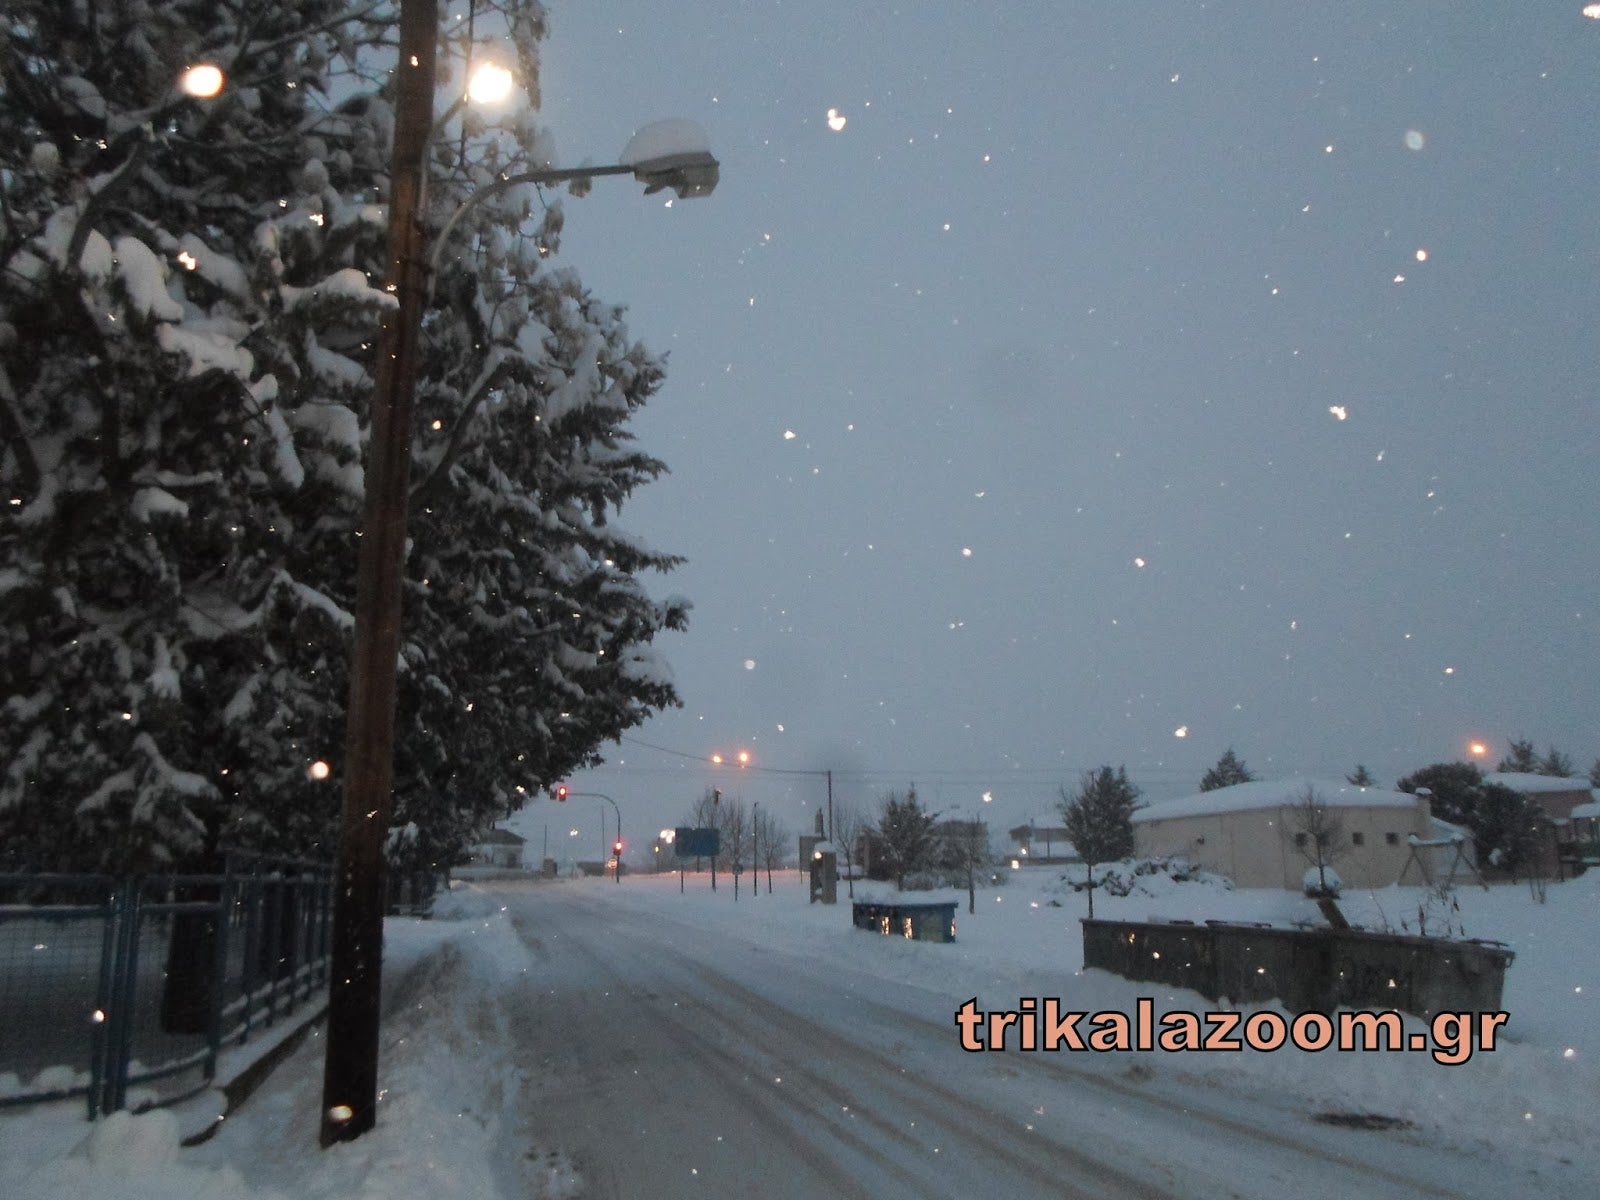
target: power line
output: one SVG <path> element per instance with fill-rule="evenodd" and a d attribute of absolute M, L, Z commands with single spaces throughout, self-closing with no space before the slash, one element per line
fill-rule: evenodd
<path fill-rule="evenodd" d="M 990 770 L 967 768 L 860 769 L 833 768 L 832 773 L 837 782 L 880 783 L 911 779 L 951 784 L 966 783 L 1002 786 L 1008 782 L 1034 786 L 1071 782 L 1063 776 L 1075 777 L 1095 767 L 1071 766 L 1060 768 L 1001 768 Z M 726 764 L 715 764 L 708 755 L 691 753 L 651 743 L 629 735 L 620 735 L 618 740 L 712 768 Z M 1135 768 L 1129 774 L 1153 783 L 1174 783 L 1194 778 L 1191 769 L 1164 768 Z M 825 768 L 805 769 L 771 767 L 760 764 L 745 764 L 734 769 L 762 775 L 822 777 L 829 772 Z M 606 765 L 605 769 L 623 773 L 646 774 L 666 774 L 661 768 Z"/>

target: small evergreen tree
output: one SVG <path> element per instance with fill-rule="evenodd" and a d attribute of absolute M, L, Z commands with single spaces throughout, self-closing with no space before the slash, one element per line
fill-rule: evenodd
<path fill-rule="evenodd" d="M 1544 756 L 1539 762 L 1538 773 L 1550 776 L 1563 778 L 1573 776 L 1575 769 L 1574 764 L 1570 758 L 1551 745 Z"/>
<path fill-rule="evenodd" d="M 906 875 L 930 866 L 936 845 L 933 829 L 935 817 L 922 808 L 913 785 L 902 795 L 893 791 L 882 797 L 877 828 L 877 845 L 884 859 L 884 863 L 898 890 L 903 890 Z"/>
<path fill-rule="evenodd" d="M 1591 785 L 1596 788 L 1600 788 L 1600 758 L 1596 758 L 1595 762 L 1591 767 L 1589 774 Z"/>
<path fill-rule="evenodd" d="M 1347 780 L 1351 785 L 1359 787 L 1377 787 L 1377 781 L 1372 777 L 1363 764 L 1358 764 L 1354 772 L 1346 776 Z"/>
<path fill-rule="evenodd" d="M 1510 739 L 1510 752 L 1502 758 L 1496 767 L 1496 772 L 1533 774 L 1540 772 L 1540 761 L 1532 740 Z"/>
<path fill-rule="evenodd" d="M 1398 790 L 1414 794 L 1426 788 L 1432 815 L 1441 820 L 1475 830 L 1474 814 L 1480 800 L 1484 783 L 1482 771 L 1473 763 L 1452 762 L 1432 764 L 1400 779 L 1397 784 Z"/>
<path fill-rule="evenodd" d="M 1199 789 L 1203 792 L 1218 789 L 1252 781 L 1256 779 L 1230 746 L 1214 767 L 1207 771 L 1201 781 Z"/>
<path fill-rule="evenodd" d="M 1531 875 L 1539 869 L 1545 824 L 1543 810 L 1524 794 L 1496 783 L 1487 783 L 1482 789 L 1474 810 L 1472 825 L 1479 861 L 1507 871 L 1515 878 Z"/>
<path fill-rule="evenodd" d="M 1097 865 L 1130 857 L 1134 851 L 1134 837 L 1131 820 L 1140 791 L 1128 780 L 1124 767 L 1104 766 L 1084 773 L 1074 794 L 1061 787 L 1058 808 L 1069 836 L 1088 873 L 1088 906 L 1090 918 L 1094 915 L 1094 870 Z"/>

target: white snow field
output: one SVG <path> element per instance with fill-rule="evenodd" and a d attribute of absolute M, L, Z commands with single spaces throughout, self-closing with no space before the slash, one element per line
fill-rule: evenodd
<path fill-rule="evenodd" d="M 1159 1011 L 1214 1008 L 1200 997 L 1081 970 L 1082 895 L 1063 886 L 1060 871 L 1032 867 L 979 894 L 976 915 L 959 910 L 955 944 L 912 942 L 851 929 L 849 905 L 809 905 L 799 876 L 780 874 L 770 895 L 691 875 L 682 894 L 677 875 L 457 886 L 432 921 L 389 922 L 380 1122 L 373 1134 L 323 1153 L 316 1148 L 322 1042 L 313 1036 L 203 1146 L 177 1148 L 196 1115 L 161 1112 L 85 1124 L 76 1106 L 0 1116 L 0 1194 L 8 1198 L 292 1198 L 693 1197 L 1478 1197 L 1599 1195 L 1600 963 L 1592 937 L 1600 879 L 1553 884 L 1543 905 L 1523 887 L 1459 888 L 1459 911 L 1428 916 L 1516 949 L 1504 1000 L 1511 1017 L 1495 1050 L 1450 1067 L 1421 1052 L 963 1052 L 953 1014 L 970 997 L 983 1009 L 1014 1009 L 1021 998 L 1059 997 L 1066 1008 L 1129 1012 L 1147 995 Z M 1242 891 L 1142 876 L 1146 892 L 1095 898 L 1100 916 L 1315 920 L 1311 903 L 1285 891 Z M 1356 923 L 1415 928 L 1421 888 L 1346 895 L 1343 908 Z M 1314 1119 L 1322 1113 L 1379 1115 L 1405 1123 L 1383 1131 L 1337 1127 Z"/>

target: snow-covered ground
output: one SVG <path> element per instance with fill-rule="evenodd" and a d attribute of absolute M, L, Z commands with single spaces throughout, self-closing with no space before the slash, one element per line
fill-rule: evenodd
<path fill-rule="evenodd" d="M 1416 1053 L 962 1054 L 953 1012 L 971 996 L 981 1008 L 1015 1008 L 1020 997 L 1059 997 L 1071 1009 L 1132 1011 L 1139 996 L 1153 996 L 1158 1010 L 1209 1007 L 1203 999 L 1082 970 L 1078 922 L 1086 902 L 1051 869 L 1030 868 L 979 894 L 977 914 L 958 911 L 958 942 L 944 946 L 881 937 L 850 928 L 848 903 L 809 906 L 797 875 L 780 875 L 770 897 L 691 875 L 682 894 L 676 875 L 548 883 L 492 882 L 457 888 L 434 920 L 389 922 L 380 1127 L 354 1144 L 316 1151 L 322 1042 L 313 1036 L 205 1146 L 177 1148 L 194 1116 L 160 1112 L 85 1125 L 77 1105 L 0 1116 L 0 1195 L 26 1200 L 60 1197 L 450 1197 L 726 1194 L 760 1184 L 762 1165 L 729 1162 L 745 1137 L 777 1157 L 787 1141 L 836 1189 L 878 1196 L 960 1194 L 961 1169 L 996 1171 L 998 1147 L 1017 1146 L 1018 1170 L 1055 1171 L 1077 1154 L 1127 1167 L 1122 1180 L 1081 1179 L 1085 1194 L 1150 1194 L 1203 1195 L 1220 1178 L 1241 1195 L 1291 1194 L 1308 1195 L 1599 1195 L 1600 967 L 1594 932 L 1600 877 L 1553 885 L 1542 905 L 1523 887 L 1459 888 L 1459 911 L 1427 913 L 1427 922 L 1514 947 L 1504 1003 L 1511 1016 L 1496 1050 L 1451 1067 Z M 1096 895 L 1097 916 L 1317 920 L 1312 904 L 1284 891 L 1244 891 L 1146 876 L 1132 895 Z M 758 1055 L 711 1064 L 723 1084 L 714 1095 L 680 1064 L 661 1074 L 661 1057 L 712 1027 L 733 1038 L 770 1020 L 773 1066 Z M 907 1139 L 886 1153 L 850 1104 L 894 1104 L 882 1062 L 902 1062 L 933 1145 Z M 1361 925 L 1416 930 L 1422 889 L 1346 894 L 1344 911 Z M 1332 1129 L 1310 1118 L 1327 1111 L 1400 1117 L 1410 1128 L 1382 1133 Z M 783 1057 L 820 1029 L 841 1042 L 838 1056 L 813 1043 L 788 1069 Z M 583 1009 L 562 1008 L 561 987 L 584 987 L 597 981 Z M 789 1111 L 805 1088 L 846 1103 Z M 969 1098 L 971 1110 L 942 1128 L 952 1097 Z M 769 1114 L 756 1133 L 743 1130 L 745 1112 Z M 714 1059 L 723 1051 L 709 1041 L 691 1056 Z M 960 1120 L 984 1132 L 968 1145 Z"/>

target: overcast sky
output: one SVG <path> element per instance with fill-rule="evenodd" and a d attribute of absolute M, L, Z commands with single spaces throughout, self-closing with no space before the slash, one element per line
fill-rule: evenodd
<path fill-rule="evenodd" d="M 565 164 L 612 161 L 636 126 L 667 115 L 702 123 L 723 170 L 714 196 L 667 206 L 614 179 L 568 207 L 563 257 L 598 295 L 628 307 L 633 335 L 670 356 L 668 382 L 635 427 L 673 475 L 635 496 L 623 524 L 689 563 L 652 589 L 693 599 L 692 631 L 662 640 L 686 706 L 652 720 L 571 786 L 613 795 L 638 834 L 675 821 L 710 782 L 808 824 L 822 781 L 755 771 L 717 775 L 699 757 L 747 748 L 760 768 L 837 771 L 836 796 L 866 805 L 911 781 L 936 808 L 976 807 L 987 790 L 996 826 L 1051 809 L 1057 787 L 1098 763 L 1124 764 L 1151 800 L 1187 793 L 1230 745 L 1260 776 L 1343 775 L 1362 762 L 1383 782 L 1486 740 L 1490 767 L 1513 735 L 1559 745 L 1585 770 L 1600 752 L 1595 509 L 1600 27 L 1575 0 L 1492 3 L 1012 3 L 702 0 L 690 5 L 551 0 L 542 107 Z"/>

